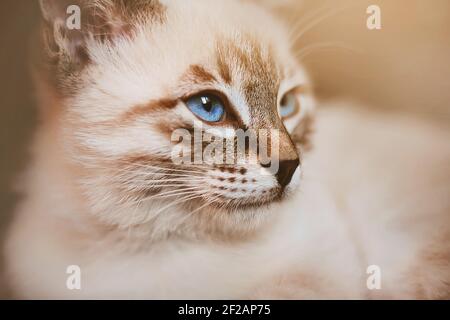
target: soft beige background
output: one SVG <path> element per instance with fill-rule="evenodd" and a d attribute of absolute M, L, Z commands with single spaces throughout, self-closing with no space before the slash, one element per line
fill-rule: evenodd
<path fill-rule="evenodd" d="M 306 58 L 305 63 L 310 69 L 318 89 L 317 93 L 324 98 L 334 98 L 342 95 L 354 97 L 369 103 L 374 107 L 388 109 L 399 109 L 422 116 L 441 117 L 448 122 L 450 118 L 450 0 L 384 0 L 322 1 L 312 0 L 300 5 L 301 1 L 293 1 L 299 3 L 297 11 L 289 13 L 291 21 L 298 21 L 301 17 L 322 7 L 341 10 L 323 21 L 303 36 L 296 46 L 300 47 L 319 42 L 341 42 L 350 47 L 361 50 L 360 54 L 342 50 L 317 51 Z M 376 4 L 380 6 L 382 14 L 382 29 L 373 31 L 367 30 L 366 21 L 368 16 L 365 12 L 369 4 Z"/>
<path fill-rule="evenodd" d="M 296 0 L 289 10 L 280 10 L 295 35 L 302 31 L 301 26 L 306 26 L 310 18 L 325 16 L 323 21 L 306 32 L 296 44 L 296 50 L 322 42 L 339 42 L 362 52 L 357 54 L 346 50 L 320 50 L 313 52 L 303 60 L 311 74 L 318 97 L 322 100 L 350 98 L 364 102 L 367 108 L 375 108 L 390 112 L 402 112 L 447 126 L 450 122 L 450 0 L 361 0 L 343 1 Z M 33 91 L 28 75 L 27 52 L 36 49 L 29 46 L 29 38 L 39 17 L 37 0 L 1 0 L 0 5 L 0 150 L 0 237 L 4 236 L 16 198 L 10 187 L 18 171 L 23 168 L 28 159 L 26 150 L 35 122 Z M 382 11 L 382 31 L 369 31 L 366 27 L 366 9 L 369 4 L 378 4 Z M 6 297 L 7 289 L 0 278 L 0 297 Z M 318 11 L 318 16 L 310 15 Z"/>

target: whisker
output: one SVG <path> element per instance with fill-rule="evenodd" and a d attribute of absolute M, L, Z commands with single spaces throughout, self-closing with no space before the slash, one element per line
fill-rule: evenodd
<path fill-rule="evenodd" d="M 207 201 L 206 203 L 192 211 L 188 214 L 188 217 L 192 216 L 194 213 L 199 211 L 205 207 L 211 204 L 217 200 L 218 199 L 222 197 L 222 195 L 216 195 L 216 196 Z"/>
<path fill-rule="evenodd" d="M 132 179 L 138 179 L 140 178 L 144 180 L 151 181 L 166 181 L 170 180 L 183 181 L 190 181 L 195 180 L 199 181 L 204 179 L 204 175 L 197 175 L 175 174 L 165 173 L 143 172 L 129 172 L 131 173 L 126 173 L 119 175 L 115 175 L 115 178 L 120 180 L 121 179 L 125 180 Z"/>
<path fill-rule="evenodd" d="M 203 171 L 201 170 L 195 170 L 179 169 L 163 167 L 156 166 L 154 165 L 149 165 L 140 163 L 136 163 L 130 164 L 131 163 L 122 162 L 129 165 L 128 167 L 120 169 L 121 170 L 129 170 L 135 167 L 137 167 L 149 169 L 154 169 L 162 171 L 178 172 L 189 173 L 200 173 Z"/>
<path fill-rule="evenodd" d="M 192 200 L 196 198 L 202 197 L 200 193 L 197 194 L 194 192 L 198 190 L 192 190 L 194 191 L 185 192 L 184 196 L 181 197 L 181 198 L 174 202 L 172 202 L 168 205 L 162 208 L 155 213 L 151 216 L 138 223 L 139 222 L 134 222 L 134 224 L 130 225 L 130 229 L 131 228 L 137 224 L 142 223 L 144 223 L 155 218 L 165 210 L 181 202 Z M 133 217 L 138 207 L 145 201 L 149 200 L 149 198 L 144 198 L 136 202 L 135 209 L 133 212 Z M 169 195 L 172 196 L 179 196 L 183 194 L 172 194 L 174 195 Z M 129 229 L 129 235 L 131 235 L 130 232 L 131 232 Z"/>
<path fill-rule="evenodd" d="M 142 177 L 132 178 L 134 177 L 130 177 L 117 182 L 119 182 L 123 183 L 121 184 L 131 183 L 129 184 L 136 183 L 147 183 L 145 184 L 154 183 L 159 183 L 163 184 L 169 182 L 178 182 L 182 183 L 187 182 L 185 183 L 194 182 L 201 182 L 205 181 L 204 179 L 200 178 L 195 178 L 187 179 L 189 178 L 177 179 L 146 179 Z"/>
<path fill-rule="evenodd" d="M 306 14 L 299 17 L 300 16 L 295 16 L 296 21 L 292 21 L 295 23 L 292 27 L 288 34 L 288 38 L 291 39 L 295 34 L 297 32 L 309 22 L 314 19 L 322 13 L 330 12 L 330 11 L 334 8 L 326 5 L 323 5 L 323 6 L 313 11 L 310 11 Z"/>
<path fill-rule="evenodd" d="M 188 193 L 193 194 L 194 191 L 199 191 L 202 189 L 198 187 L 194 187 L 192 188 L 188 188 L 180 190 L 172 190 L 167 192 L 161 193 L 163 194 L 158 194 L 143 198 L 142 199 L 141 201 L 147 201 L 153 199 L 164 199 L 164 198 L 177 196 L 184 195 Z"/>
<path fill-rule="evenodd" d="M 168 205 L 161 208 L 155 213 L 154 214 L 152 218 L 155 218 L 163 212 L 168 209 L 182 202 L 184 202 L 195 199 L 196 198 L 200 198 L 203 196 L 201 195 L 189 195 L 191 196 L 186 196 L 168 204 Z"/>
<path fill-rule="evenodd" d="M 303 28 L 300 31 L 291 41 L 292 45 L 295 45 L 303 36 L 305 34 L 312 29 L 327 19 L 340 13 L 356 5 L 355 3 L 351 4 L 348 4 L 338 8 L 334 8 L 325 14 L 314 19 L 310 22 Z"/>
<path fill-rule="evenodd" d="M 132 230 L 133 228 L 137 223 L 138 222 L 133 220 L 135 220 L 136 211 L 137 212 L 139 208 L 142 203 L 142 201 L 138 201 L 138 202 L 134 207 L 134 209 L 131 215 L 131 223 L 129 225 L 127 235 L 128 239 L 130 239 L 132 234 Z"/>
<path fill-rule="evenodd" d="M 159 175 L 165 177 L 173 177 L 188 178 L 192 178 L 194 177 L 198 179 L 200 177 L 202 177 L 202 175 L 193 175 L 181 174 L 163 173 L 151 172 L 153 173 L 148 172 L 146 173 L 142 173 L 143 176 L 143 174 L 150 175 Z"/>
<path fill-rule="evenodd" d="M 296 58 L 300 60 L 304 59 L 307 56 L 316 50 L 331 49 L 341 49 L 346 50 L 352 53 L 358 54 L 362 54 L 363 50 L 356 49 L 356 48 L 348 46 L 341 42 L 320 42 L 322 43 L 317 43 L 307 46 L 306 47 L 301 49 L 297 54 L 296 52 Z"/>

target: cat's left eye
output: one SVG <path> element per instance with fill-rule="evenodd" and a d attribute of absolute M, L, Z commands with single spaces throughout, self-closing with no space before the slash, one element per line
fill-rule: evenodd
<path fill-rule="evenodd" d="M 298 113 L 300 109 L 300 105 L 297 94 L 296 94 L 295 90 L 291 90 L 283 96 L 280 102 L 279 112 L 282 119 L 287 119 L 294 116 Z"/>
<path fill-rule="evenodd" d="M 214 94 L 208 93 L 203 93 L 191 97 L 186 100 L 185 103 L 192 113 L 193 113 L 199 118 L 207 122 L 218 122 L 222 120 L 225 114 L 225 107 L 223 102 L 220 97 Z"/>

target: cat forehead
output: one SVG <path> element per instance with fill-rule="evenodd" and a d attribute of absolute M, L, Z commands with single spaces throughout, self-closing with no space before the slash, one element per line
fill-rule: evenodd
<path fill-rule="evenodd" d="M 286 60 L 286 56 L 281 58 L 269 56 L 268 49 L 279 53 L 289 48 L 289 44 L 285 37 L 285 30 L 271 15 L 260 7 L 243 1 L 226 1 L 200 0 L 192 2 L 173 0 L 162 1 L 164 5 L 164 12 L 156 24 L 153 19 L 148 24 L 144 19 L 141 23 L 135 21 L 137 29 L 136 37 L 130 41 L 119 41 L 120 56 L 125 56 L 137 62 L 141 62 L 143 68 L 155 68 L 154 63 L 166 68 L 166 73 L 176 73 L 194 63 L 207 65 L 214 68 L 219 54 L 222 61 L 227 63 L 232 71 L 240 72 L 257 70 L 248 68 L 233 68 L 233 64 L 241 67 L 250 66 L 253 59 L 261 58 L 270 58 L 282 64 Z M 226 59 L 225 55 L 230 55 L 233 59 Z M 261 21 L 268 22 L 263 25 Z"/>
<path fill-rule="evenodd" d="M 254 19 L 273 19 L 270 15 L 256 7 L 256 12 L 252 11 L 251 19 L 245 17 L 245 6 L 239 6 L 239 13 L 233 12 L 235 8 L 226 2 L 215 3 L 209 6 L 214 12 L 202 18 L 208 12 L 208 6 L 185 5 L 182 1 L 175 6 L 166 8 L 165 17 L 160 24 L 148 26 L 143 25 L 132 39 L 119 40 L 113 50 L 106 50 L 101 46 L 92 45 L 90 54 L 96 63 L 88 76 L 95 78 L 95 86 L 91 86 L 85 93 L 100 99 L 98 95 L 108 95 L 115 98 L 111 109 L 118 113 L 120 109 L 136 105 L 143 105 L 156 99 L 176 98 L 182 95 L 211 86 L 221 89 L 228 95 L 232 94 L 238 102 L 239 110 L 247 121 L 275 107 L 280 82 L 289 68 L 288 61 L 292 60 L 287 51 L 288 43 L 284 41 L 284 31 L 275 24 L 268 30 L 264 30 Z M 254 108 L 243 108 L 244 104 Z M 217 23 L 220 16 L 221 24 Z"/>

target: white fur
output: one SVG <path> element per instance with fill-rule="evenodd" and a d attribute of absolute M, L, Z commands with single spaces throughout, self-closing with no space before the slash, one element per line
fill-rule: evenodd
<path fill-rule="evenodd" d="M 33 148 L 34 160 L 28 171 L 26 197 L 20 206 L 11 229 L 6 250 L 9 278 L 16 295 L 27 298 L 249 298 L 329 298 L 418 297 L 417 286 L 430 298 L 442 294 L 441 282 L 448 281 L 449 267 L 434 268 L 432 263 L 420 258 L 420 254 L 436 243 L 431 236 L 448 233 L 448 179 L 450 152 L 448 145 L 449 132 L 431 127 L 423 122 L 372 113 L 360 114 L 341 105 L 319 113 L 314 152 L 304 157 L 304 165 L 297 171 L 289 189 L 291 197 L 287 200 L 254 210 L 239 212 L 234 220 L 220 214 L 215 219 L 227 230 L 244 230 L 247 236 L 220 240 L 200 234 L 187 221 L 195 216 L 168 201 L 149 201 L 142 206 L 129 206 L 113 193 L 107 175 L 86 175 L 80 166 L 87 170 L 94 169 L 96 156 L 80 155 L 75 146 L 91 147 L 106 159 L 139 151 L 170 153 L 169 145 L 150 128 L 159 120 L 148 117 L 126 128 L 120 127 L 104 131 L 90 125 L 115 119 L 130 108 L 185 88 L 173 87 L 183 72 L 192 64 L 213 65 L 211 53 L 219 33 L 237 41 L 244 30 L 255 36 L 263 43 L 276 44 L 277 60 L 293 63 L 283 31 L 270 15 L 255 5 L 232 1 L 214 2 L 165 1 L 168 7 L 168 22 L 163 26 L 142 27 L 133 41 L 125 40 L 113 51 L 92 42 L 89 53 L 95 62 L 84 79 L 89 84 L 84 91 L 65 103 L 71 107 L 61 118 L 50 119 L 40 128 Z M 383 289 L 376 293 L 367 290 L 365 270 L 370 263 L 382 267 Z M 275 177 L 260 174 L 260 167 L 252 167 L 247 174 L 258 180 L 248 192 L 254 195 L 275 185 Z M 66 267 L 75 264 L 82 269 L 82 291 L 66 289 Z M 246 121 L 250 121 L 243 97 L 236 88 L 230 95 Z M 205 177 L 200 181 L 191 181 L 207 194 L 212 181 Z M 445 242 L 437 242 L 437 251 L 446 249 Z M 173 111 L 188 116 L 180 105 Z M 297 74 L 300 82 L 306 79 L 300 70 Z M 288 90 L 293 83 L 289 82 L 281 90 Z"/>
<path fill-rule="evenodd" d="M 440 228 L 448 228 L 448 181 L 432 180 L 432 173 L 448 163 L 450 152 L 447 142 L 448 132 L 441 132 L 424 123 L 396 117 L 390 118 L 376 114 L 358 114 L 357 109 L 338 108 L 320 114 L 314 152 L 307 158 L 304 168 L 305 175 L 300 192 L 291 201 L 271 207 L 270 211 L 281 219 L 272 227 L 266 228 L 259 239 L 248 242 L 225 244 L 210 242 L 169 241 L 156 244 L 149 251 L 133 254 L 121 252 L 121 245 L 111 246 L 108 238 L 93 240 L 88 228 L 82 235 L 70 234 L 78 210 L 71 199 L 70 190 L 64 191 L 64 172 L 47 161 L 47 156 L 37 162 L 31 181 L 31 196 L 23 203 L 12 230 L 7 252 L 10 276 L 15 289 L 24 297 L 63 298 L 239 298 L 247 297 L 294 298 L 362 298 L 372 297 L 413 298 L 415 274 L 408 274 L 411 267 L 421 263 L 417 255 L 430 244 Z M 82 291 L 70 291 L 65 288 L 66 267 L 72 263 L 82 267 Z M 367 276 L 365 271 L 369 264 L 378 264 L 382 271 L 382 291 L 370 292 L 365 286 Z M 419 192 L 406 192 L 420 180 Z M 41 149 L 51 154 L 51 144 L 40 144 Z M 427 170 L 420 166 L 423 160 L 429 165 Z M 426 265 L 416 272 L 426 272 Z M 446 270 L 440 277 L 449 276 Z"/>

